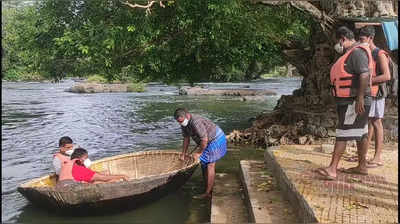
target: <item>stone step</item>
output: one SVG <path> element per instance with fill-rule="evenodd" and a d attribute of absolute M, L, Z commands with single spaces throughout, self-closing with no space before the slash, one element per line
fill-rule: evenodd
<path fill-rule="evenodd" d="M 237 175 L 229 173 L 216 173 L 212 199 L 211 204 L 211 223 L 248 223 L 248 213 L 245 205 L 243 189 L 240 184 L 240 181 Z"/>
<path fill-rule="evenodd" d="M 247 160 L 241 160 L 240 163 L 241 180 L 244 187 L 246 198 L 246 202 L 249 213 L 249 221 L 256 223 L 298 223 L 298 220 L 293 209 L 287 200 L 286 201 L 281 193 L 276 181 L 269 170 L 266 169 L 263 161 Z"/>
<path fill-rule="evenodd" d="M 274 175 L 277 179 L 282 192 L 286 195 L 292 206 L 294 207 L 301 222 L 306 223 L 398 223 L 398 152 L 397 148 L 393 150 L 393 145 L 388 145 L 384 144 L 382 158 L 384 162 L 384 166 L 376 168 L 372 168 L 368 170 L 368 175 L 349 174 L 338 171 L 336 180 L 327 180 L 313 171 L 317 168 L 326 167 L 330 162 L 331 158 L 331 154 L 319 150 L 320 146 L 314 145 L 288 145 L 270 148 L 265 151 L 265 161 L 268 167 L 272 170 Z M 339 168 L 348 168 L 356 166 L 358 164 L 341 159 Z M 367 157 L 371 158 L 373 155 L 373 150 L 369 150 Z"/>

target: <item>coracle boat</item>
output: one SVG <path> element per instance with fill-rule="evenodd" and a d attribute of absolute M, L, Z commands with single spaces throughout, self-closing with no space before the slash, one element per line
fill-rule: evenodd
<path fill-rule="evenodd" d="M 17 190 L 34 205 L 46 208 L 52 211 L 67 213 L 71 212 L 75 215 L 93 213 L 100 213 L 123 210 L 136 207 L 144 203 L 158 199 L 162 196 L 178 189 L 189 179 L 197 167 L 199 163 L 194 157 L 190 156 L 183 161 L 179 159 L 181 153 L 176 151 L 166 150 L 159 150 L 155 151 L 145 151 L 126 154 L 104 158 L 93 162 L 90 168 L 97 172 L 103 172 L 111 174 L 124 174 L 130 177 L 129 181 L 121 181 L 108 183 L 88 184 L 82 184 L 60 188 L 56 188 L 56 178 L 55 173 L 38 178 L 32 180 L 19 186 Z"/>

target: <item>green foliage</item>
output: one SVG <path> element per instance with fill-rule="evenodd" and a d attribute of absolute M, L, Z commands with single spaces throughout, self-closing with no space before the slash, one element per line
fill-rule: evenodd
<path fill-rule="evenodd" d="M 269 78 L 284 77 L 289 77 L 298 76 L 300 75 L 296 72 L 298 71 L 293 70 L 290 72 L 287 70 L 290 69 L 286 66 L 277 66 L 275 67 L 267 72 L 267 73 L 261 75 L 260 78 L 265 79 Z"/>
<path fill-rule="evenodd" d="M 136 82 L 138 83 L 130 83 L 127 87 L 127 91 L 130 92 L 145 92 L 146 90 L 146 84 L 141 82 Z"/>
<path fill-rule="evenodd" d="M 86 81 L 90 83 L 107 83 L 107 79 L 105 78 L 101 75 L 92 75 L 88 77 Z"/>
<path fill-rule="evenodd" d="M 151 15 L 145 16 L 144 9 L 133 9 L 124 5 L 118 0 L 43 0 L 34 6 L 13 12 L 7 12 L 8 23 L 5 27 L 6 38 L 2 42 L 6 52 L 3 70 L 8 71 L 20 66 L 25 72 L 34 71 L 57 80 L 69 74 L 76 74 L 83 76 L 94 74 L 104 74 L 104 78 L 109 82 L 116 80 L 123 82 L 152 81 L 162 81 L 168 83 L 183 81 L 192 83 L 202 81 L 226 81 L 249 80 L 258 77 L 275 66 L 283 64 L 280 45 L 288 40 L 307 46 L 309 38 L 309 29 L 311 20 L 300 12 L 284 6 L 271 8 L 261 4 L 251 4 L 243 0 L 211 0 L 207 1 L 187 0 L 168 1 L 165 8 L 154 6 Z"/>

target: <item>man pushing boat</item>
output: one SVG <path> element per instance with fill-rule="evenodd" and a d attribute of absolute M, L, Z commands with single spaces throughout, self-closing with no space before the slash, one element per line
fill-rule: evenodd
<path fill-rule="evenodd" d="M 209 198 L 211 197 L 215 176 L 215 165 L 216 161 L 222 158 L 226 154 L 227 148 L 226 138 L 224 132 L 218 126 L 208 119 L 198 115 L 190 114 L 186 108 L 177 108 L 174 113 L 174 118 L 181 126 L 183 138 L 183 148 L 181 158 L 183 160 L 187 153 L 190 142 L 190 137 L 195 141 L 198 147 L 198 150 L 194 152 L 194 157 L 200 160 L 203 177 L 206 187 L 206 192 L 194 198 Z"/>

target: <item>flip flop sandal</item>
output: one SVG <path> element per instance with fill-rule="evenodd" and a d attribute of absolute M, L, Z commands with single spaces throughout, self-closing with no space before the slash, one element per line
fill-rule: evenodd
<path fill-rule="evenodd" d="M 351 156 L 353 157 L 348 157 L 344 158 L 345 161 L 352 162 L 358 162 L 358 156 Z"/>
<path fill-rule="evenodd" d="M 367 162 L 367 168 L 376 168 L 384 165 L 382 164 L 384 163 L 375 162 Z"/>
<path fill-rule="evenodd" d="M 368 172 L 363 172 L 359 170 L 355 167 L 351 167 L 353 168 L 343 169 L 340 170 L 343 172 L 349 174 L 355 174 L 364 175 L 368 175 Z"/>
<path fill-rule="evenodd" d="M 336 177 L 329 175 L 329 174 L 326 170 L 322 168 L 319 168 L 314 171 L 324 178 L 324 180 L 335 180 L 336 178 Z"/>

